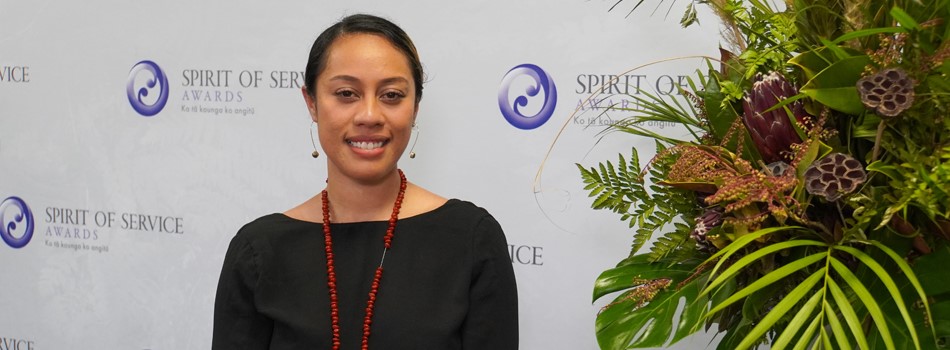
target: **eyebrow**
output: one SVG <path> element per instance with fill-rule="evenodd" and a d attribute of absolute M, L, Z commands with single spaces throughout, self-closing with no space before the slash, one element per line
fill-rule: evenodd
<path fill-rule="evenodd" d="M 384 85 L 395 83 L 404 83 L 408 84 L 409 82 L 405 77 L 394 77 L 386 78 L 380 81 L 381 84 Z M 338 75 L 331 78 L 330 77 L 330 81 L 342 80 L 348 82 L 355 83 L 361 80 L 353 76 L 347 75 Z"/>

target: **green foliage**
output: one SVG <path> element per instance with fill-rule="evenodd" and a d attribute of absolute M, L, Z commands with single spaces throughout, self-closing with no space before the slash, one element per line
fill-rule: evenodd
<path fill-rule="evenodd" d="M 620 215 L 622 221 L 628 222 L 630 227 L 637 227 L 634 237 L 630 255 L 634 255 L 648 242 L 654 238 L 654 234 L 678 219 L 691 224 L 693 219 L 688 215 L 696 212 L 695 200 L 690 199 L 688 191 L 653 185 L 647 188 L 647 180 L 643 177 L 644 170 L 640 168 L 638 151 L 633 147 L 629 162 L 622 155 L 618 155 L 618 167 L 609 161 L 588 169 L 579 164 L 576 165 L 580 172 L 590 197 L 595 198 L 591 208 L 609 210 Z M 679 224 L 671 231 L 660 236 L 658 240 L 651 249 L 650 258 L 655 262 L 675 251 L 687 242 L 691 226 Z M 675 157 L 668 154 L 667 157 L 661 157 L 649 171 L 654 179 L 668 170 L 669 164 Z M 661 154 L 665 151 L 658 143 L 658 150 Z"/>
<path fill-rule="evenodd" d="M 822 69 L 802 87 L 801 92 L 826 106 L 835 110 L 851 114 L 860 114 L 865 108 L 862 104 L 855 85 L 862 74 L 864 67 L 871 62 L 867 56 L 862 55 L 840 60 Z"/>
<path fill-rule="evenodd" d="M 634 147 L 629 162 L 620 154 L 618 160 L 620 171 L 610 162 L 602 163 L 596 168 L 585 169 L 581 164 L 576 164 L 580 172 L 590 197 L 595 197 L 592 208 L 609 210 L 621 215 L 621 221 L 628 221 L 630 227 L 646 222 L 650 217 L 656 205 L 647 193 L 644 184 L 644 180 L 639 165 L 639 157 Z M 648 241 L 652 238 L 652 231 L 637 231 L 634 237 L 633 244 L 631 251 L 636 252 Z"/>
<path fill-rule="evenodd" d="M 618 296 L 598 314 L 596 322 L 597 341 L 603 349 L 622 349 L 638 347 L 656 347 L 674 343 L 694 332 L 693 325 L 700 321 L 705 305 L 703 299 L 698 297 L 700 288 L 705 280 L 705 276 L 694 276 L 692 271 L 696 268 L 700 260 L 675 261 L 671 260 L 651 261 L 644 254 L 628 259 L 616 268 L 605 271 L 600 275 L 595 283 L 594 300 L 617 291 L 626 291 Z M 685 304 L 681 310 L 677 310 L 681 302 Z M 675 317 L 679 317 L 679 323 L 674 323 Z"/>
<path fill-rule="evenodd" d="M 699 214 L 699 209 L 695 195 L 692 191 L 678 189 L 674 187 L 654 185 L 669 172 L 669 168 L 677 158 L 675 154 L 666 153 L 667 149 L 663 148 L 661 144 L 657 143 L 657 151 L 659 155 L 649 169 L 650 179 L 654 184 L 650 188 L 655 205 L 652 215 L 643 222 L 638 224 L 638 234 L 644 234 L 648 232 L 659 232 L 673 224 L 673 228 L 657 238 L 650 250 L 649 256 L 652 261 L 658 261 L 671 254 L 675 257 L 682 259 L 688 258 L 695 255 L 691 248 L 693 244 L 689 238 L 694 225 L 694 217 Z M 690 249 L 680 249 L 685 247 Z"/>
<path fill-rule="evenodd" d="M 950 281 L 942 271 L 950 261 L 950 45 L 950 0 L 790 0 L 788 9 L 778 11 L 762 0 L 707 0 L 689 4 L 682 25 L 697 24 L 696 4 L 707 5 L 721 18 L 723 38 L 735 52 L 724 54 L 719 70 L 697 71 L 680 98 L 639 93 L 630 97 L 638 108 L 622 110 L 631 114 L 609 129 L 656 140 L 658 156 L 642 165 L 635 148 L 630 156 L 589 168 L 578 165 L 595 209 L 612 210 L 635 229 L 631 254 L 616 267 L 603 273 L 595 285 L 594 300 L 619 293 L 597 317 L 597 340 L 603 349 L 619 349 L 667 346 L 702 328 L 717 325 L 722 335 L 717 349 L 751 349 L 767 343 L 774 349 L 940 349 L 950 345 Z M 861 96 L 857 83 L 873 74 L 893 69 L 907 73 L 913 92 L 900 92 L 910 107 L 893 114 L 876 108 L 871 94 Z M 816 163 L 832 152 L 847 155 L 865 175 L 853 175 L 858 185 L 834 198 L 824 195 L 831 173 L 815 176 Z M 801 140 L 785 150 L 787 171 L 761 164 L 761 137 L 750 143 L 749 130 L 776 137 L 788 122 Z M 743 105 L 742 100 L 754 93 L 755 75 L 774 71 L 773 80 L 757 91 L 783 92 L 782 100 L 770 108 Z M 685 126 L 693 138 L 683 141 L 643 128 L 643 121 L 669 122 Z M 747 120 L 783 107 L 789 116 L 754 125 Z M 778 82 L 783 80 L 799 90 L 788 96 Z M 646 253 L 641 249 L 653 239 L 653 247 Z"/>
<path fill-rule="evenodd" d="M 724 263 L 730 256 L 743 254 L 744 249 L 761 237 L 792 228 L 777 227 L 754 232 L 737 240 L 710 258 L 710 262 L 717 258 L 719 263 L 711 272 L 711 282 L 703 288 L 700 297 L 713 292 L 753 264 L 770 255 L 785 251 L 802 250 L 804 257 L 791 261 L 750 283 L 722 302 L 712 304 L 706 318 L 712 317 L 722 310 L 771 285 L 796 275 L 807 276 L 784 296 L 765 316 L 755 322 L 755 327 L 746 334 L 735 349 L 747 349 L 753 347 L 771 330 L 778 334 L 771 345 L 779 350 L 790 344 L 830 343 L 834 342 L 846 349 L 855 340 L 862 349 L 867 349 L 862 322 L 869 318 L 873 320 L 881 340 L 890 349 L 895 348 L 890 329 L 905 330 L 914 348 L 921 348 L 911 315 L 892 275 L 882 268 L 878 261 L 862 251 L 849 246 L 830 244 L 813 240 L 795 239 L 769 245 L 746 254 L 725 269 Z M 906 262 L 889 248 L 877 242 L 871 241 L 867 243 L 884 252 L 888 262 L 895 264 L 907 275 L 904 279 L 919 300 L 926 299 L 924 290 Z M 857 260 L 873 272 L 874 280 L 885 286 L 888 293 L 887 298 L 873 298 L 865 285 L 844 263 Z M 903 324 L 894 325 L 886 320 L 878 300 L 894 300 Z M 784 322 L 783 317 L 792 313 L 795 317 Z M 853 307 L 856 303 L 862 306 L 859 313 Z M 812 330 L 815 326 L 822 330 L 816 333 Z M 844 331 L 843 324 L 847 324 L 849 331 Z M 929 307 L 925 307 L 926 314 L 930 314 Z M 841 286 L 837 280 L 846 282 Z"/>

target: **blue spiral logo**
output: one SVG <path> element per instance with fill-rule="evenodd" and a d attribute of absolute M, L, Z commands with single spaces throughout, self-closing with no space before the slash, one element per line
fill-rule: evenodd
<path fill-rule="evenodd" d="M 34 229 L 34 219 L 31 210 L 21 198 L 14 196 L 10 196 L 0 203 L 0 238 L 10 246 L 14 248 L 21 248 L 28 244 L 32 238 Z"/>
<path fill-rule="evenodd" d="M 556 86 L 550 76 L 538 66 L 531 64 L 522 64 L 509 70 L 502 81 L 498 96 L 499 106 L 503 115 L 508 122 L 519 129 L 528 130 L 539 127 L 549 120 L 553 114 L 557 100 Z M 512 81 L 523 76 L 533 79 L 534 83 L 525 89 L 525 95 L 518 95 L 513 104 L 509 98 Z M 528 97 L 536 97 L 539 93 L 543 93 L 543 104 L 539 111 L 532 115 L 524 115 L 521 110 L 528 105 Z"/>
<path fill-rule="evenodd" d="M 165 74 L 157 64 L 148 60 L 143 60 L 134 65 L 130 71 L 127 84 L 127 95 L 131 105 L 140 115 L 148 117 L 154 116 L 163 109 L 168 99 L 169 93 L 169 89 L 168 80 Z M 140 74 L 148 74 L 144 85 L 137 88 L 136 82 Z M 155 89 L 159 89 L 157 98 L 151 103 L 143 101 L 151 93 L 155 92 Z"/>

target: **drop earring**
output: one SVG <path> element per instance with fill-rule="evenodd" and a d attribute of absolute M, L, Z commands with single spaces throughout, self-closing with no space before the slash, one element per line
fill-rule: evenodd
<path fill-rule="evenodd" d="M 419 128 L 416 125 L 414 121 L 412 125 L 412 130 L 415 131 L 416 137 L 412 144 L 411 149 L 410 147 L 409 157 L 410 159 L 414 159 L 416 157 L 416 153 L 414 151 L 415 146 L 419 138 L 420 134 Z"/>
<path fill-rule="evenodd" d="M 317 150 L 317 148 L 316 143 L 314 139 L 314 135 L 313 131 L 316 124 L 313 120 L 312 123 L 309 129 L 310 129 L 310 136 L 313 147 L 312 157 L 314 158 L 318 158 L 320 154 Z"/>

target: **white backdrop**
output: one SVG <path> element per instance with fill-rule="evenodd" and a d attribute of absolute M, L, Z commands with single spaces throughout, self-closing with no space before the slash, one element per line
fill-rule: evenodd
<path fill-rule="evenodd" d="M 290 208 L 321 190 L 325 176 L 325 159 L 312 160 L 308 115 L 298 89 L 311 42 L 322 29 L 348 13 L 367 12 L 393 19 L 412 36 L 429 76 L 419 116 L 418 158 L 400 162 L 410 180 L 442 195 L 469 200 L 491 211 L 506 231 L 518 280 L 522 349 L 596 349 L 593 322 L 599 307 L 590 301 L 593 279 L 627 255 L 632 233 L 613 213 L 592 211 L 574 163 L 592 165 L 638 147 L 644 160 L 652 154 L 653 143 L 614 133 L 600 140 L 596 109 L 573 119 L 572 113 L 607 76 L 665 57 L 716 53 L 718 30 L 708 18 L 700 28 L 680 29 L 678 5 L 665 20 L 666 4 L 650 17 L 652 3 L 626 18 L 635 1 L 627 1 L 608 13 L 615 0 L 571 1 L 418 1 L 409 5 L 386 1 L 204 1 L 0 1 L 0 218 L 9 237 L 0 247 L 0 349 L 209 349 L 214 292 L 226 245 L 240 226 L 256 217 Z M 553 113 L 548 122 L 529 130 L 517 129 L 504 118 L 499 106 L 499 93 L 519 97 L 533 81 L 526 76 L 514 76 L 504 85 L 505 74 L 520 64 L 534 64 L 548 74 L 557 91 Z M 670 91 L 677 77 L 702 66 L 690 60 L 638 69 L 622 80 L 650 91 Z M 154 63 L 168 79 L 136 103 L 126 91 L 143 88 L 154 73 L 132 70 L 145 59 Z M 161 91 L 168 91 L 164 107 L 154 116 L 143 116 L 134 105 L 159 107 Z M 526 115 L 542 110 L 545 93 L 529 98 Z M 535 176 L 556 136 L 564 128 L 537 184 Z M 704 347 L 709 339 L 687 340 L 678 348 Z M 623 102 L 620 95 L 597 105 Z M 678 131 L 654 124 L 665 134 Z M 33 217 L 17 218 L 28 208 Z"/>

